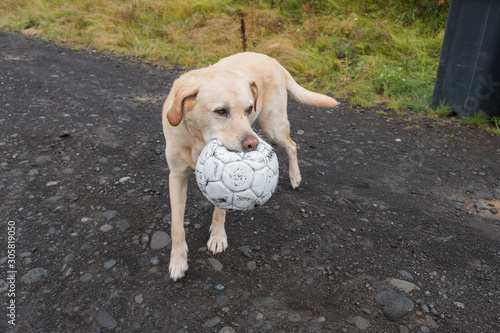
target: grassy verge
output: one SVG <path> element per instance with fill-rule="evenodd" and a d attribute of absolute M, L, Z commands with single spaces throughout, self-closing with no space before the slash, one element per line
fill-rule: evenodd
<path fill-rule="evenodd" d="M 265 53 L 278 59 L 302 85 L 315 90 L 332 93 L 335 97 L 349 99 L 351 103 L 365 106 L 382 105 L 396 109 L 410 109 L 428 113 L 435 79 L 446 19 L 448 0 L 403 0 L 399 1 L 373 0 L 366 1 L 330 0 L 315 1 L 311 0 L 127 0 L 3 0 L 0 4 L 0 29 L 14 30 L 52 40 L 58 40 L 78 48 L 90 46 L 99 50 L 111 50 L 118 53 L 137 55 L 149 61 L 167 66 L 201 67 L 215 62 L 222 57 L 245 50 Z M 438 108 L 438 114 L 450 113 L 446 108 Z"/>

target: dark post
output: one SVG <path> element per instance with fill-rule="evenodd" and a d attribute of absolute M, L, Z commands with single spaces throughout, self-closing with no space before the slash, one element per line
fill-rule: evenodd
<path fill-rule="evenodd" d="M 500 115 L 500 0 L 452 0 L 445 32 L 433 95 L 432 106 L 436 107 L 443 103 L 451 106 L 458 115 L 465 117 L 469 116 L 478 110 L 482 110 L 491 117 Z"/>

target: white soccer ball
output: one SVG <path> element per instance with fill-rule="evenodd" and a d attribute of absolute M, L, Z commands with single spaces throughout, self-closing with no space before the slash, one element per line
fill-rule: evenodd
<path fill-rule="evenodd" d="M 205 146 L 198 159 L 195 171 L 197 183 L 204 196 L 214 205 L 224 210 L 249 210 L 267 202 L 274 192 L 277 186 L 279 177 L 279 168 L 277 156 L 273 148 L 259 137 L 259 145 L 255 151 L 245 152 L 230 151 L 217 139 L 212 140 Z"/>

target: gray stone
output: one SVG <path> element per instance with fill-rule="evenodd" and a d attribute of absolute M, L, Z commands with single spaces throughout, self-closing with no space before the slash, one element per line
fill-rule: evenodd
<path fill-rule="evenodd" d="M 9 285 L 4 279 L 0 279 L 0 294 L 3 293 L 9 289 Z"/>
<path fill-rule="evenodd" d="M 102 213 L 101 212 L 101 216 L 108 220 L 110 220 L 116 217 L 118 213 L 114 210 L 108 210 Z"/>
<path fill-rule="evenodd" d="M 27 284 L 31 284 L 36 282 L 40 280 L 48 275 L 48 271 L 46 269 L 40 268 L 35 268 L 30 270 L 25 274 L 21 277 L 21 281 L 22 281 Z"/>
<path fill-rule="evenodd" d="M 93 276 L 91 273 L 86 273 L 84 274 L 80 277 L 80 281 L 84 283 L 90 282 L 92 280 Z"/>
<path fill-rule="evenodd" d="M 46 155 L 42 155 L 35 160 L 35 164 L 38 165 L 42 165 L 47 163 L 51 161 L 51 157 Z"/>
<path fill-rule="evenodd" d="M 370 309 L 366 308 L 362 308 L 361 311 L 368 315 L 371 315 L 372 313 Z"/>
<path fill-rule="evenodd" d="M 223 269 L 223 265 L 217 260 L 213 258 L 208 258 L 208 260 L 211 265 L 215 271 L 221 271 Z"/>
<path fill-rule="evenodd" d="M 206 327 L 213 327 L 217 325 L 221 322 L 221 318 L 217 317 L 214 317 L 209 319 L 204 323 L 205 328 Z"/>
<path fill-rule="evenodd" d="M 10 172 L 10 176 L 14 177 L 18 177 L 22 175 L 23 173 L 23 171 L 22 170 L 18 168 L 18 169 L 11 170 Z"/>
<path fill-rule="evenodd" d="M 120 141 L 115 134 L 111 132 L 108 128 L 104 127 L 101 127 L 94 130 L 94 137 L 91 137 L 91 140 L 96 144 L 102 145 L 109 148 L 116 148 L 120 145 Z"/>
<path fill-rule="evenodd" d="M 218 333 L 236 333 L 235 329 L 229 326 L 226 326 L 222 328 Z"/>
<path fill-rule="evenodd" d="M 151 249 L 156 250 L 162 249 L 166 247 L 171 243 L 171 239 L 169 235 L 165 232 L 161 231 L 156 231 L 153 235 L 151 239 L 150 245 Z"/>
<path fill-rule="evenodd" d="M 245 256 L 249 258 L 252 258 L 251 251 L 251 249 L 249 245 L 246 245 L 238 247 L 238 250 Z"/>
<path fill-rule="evenodd" d="M 475 204 L 474 205 L 477 210 L 487 210 L 490 208 L 481 200 L 477 200 Z"/>
<path fill-rule="evenodd" d="M 230 300 L 228 296 L 224 295 L 220 296 L 219 295 L 216 299 L 216 304 L 221 307 L 222 307 L 226 306 L 229 302 Z"/>
<path fill-rule="evenodd" d="M 492 194 L 488 192 L 482 191 L 478 191 L 477 193 L 480 198 L 487 200 L 493 200 L 494 198 Z"/>
<path fill-rule="evenodd" d="M 276 300 L 271 297 L 264 297 L 261 302 L 261 306 L 267 311 L 272 311 L 276 304 Z"/>
<path fill-rule="evenodd" d="M 134 298 L 134 299 L 137 304 L 141 304 L 144 300 L 143 295 L 141 294 L 137 295 Z"/>
<path fill-rule="evenodd" d="M 62 170 L 63 174 L 72 174 L 74 171 L 74 169 L 72 168 L 65 168 Z"/>
<path fill-rule="evenodd" d="M 107 232 L 113 229 L 113 226 L 109 224 L 105 224 L 100 227 L 100 231 L 105 232 Z"/>
<path fill-rule="evenodd" d="M 67 263 L 71 261 L 75 258 L 75 255 L 72 253 L 71 253 L 67 255 L 63 258 L 63 260 L 66 264 Z"/>
<path fill-rule="evenodd" d="M 121 178 L 120 177 L 119 181 L 121 184 L 125 184 L 127 182 L 132 178 L 128 176 L 126 176 Z"/>
<path fill-rule="evenodd" d="M 96 315 L 96 319 L 99 324 L 104 327 L 110 330 L 112 330 L 116 328 L 118 324 L 118 322 L 110 315 L 105 311 L 101 309 Z"/>
<path fill-rule="evenodd" d="M 371 325 L 369 321 L 366 319 L 360 316 L 356 316 L 348 319 L 348 322 L 359 329 L 360 330 L 364 330 L 368 329 Z"/>
<path fill-rule="evenodd" d="M 99 163 L 104 164 L 106 164 L 110 161 L 105 157 L 99 157 L 98 160 Z"/>
<path fill-rule="evenodd" d="M 67 129 L 62 130 L 59 134 L 59 137 L 69 137 L 71 134 L 69 130 Z"/>
<path fill-rule="evenodd" d="M 383 291 L 376 295 L 375 299 L 378 304 L 383 305 L 383 312 L 385 316 L 389 319 L 394 321 L 399 319 L 414 309 L 414 303 L 407 297 L 403 295 L 393 291 Z"/>
<path fill-rule="evenodd" d="M 434 319 L 430 315 L 426 315 L 426 326 L 431 329 L 437 329 L 438 327 L 438 325 Z"/>
<path fill-rule="evenodd" d="M 406 326 L 402 325 L 400 325 L 398 330 L 399 332 L 400 333 L 408 333 L 410 332 L 408 328 Z"/>
<path fill-rule="evenodd" d="M 293 313 L 288 316 L 288 320 L 291 322 L 299 322 L 301 321 L 301 317 L 299 313 Z"/>
<path fill-rule="evenodd" d="M 406 293 L 408 294 L 409 293 L 415 289 L 419 290 L 420 288 L 414 284 L 410 282 L 398 279 L 392 278 L 387 280 L 389 281 L 388 282 L 395 287 L 402 290 Z"/>
<path fill-rule="evenodd" d="M 251 271 L 252 271 L 256 269 L 256 262 L 254 261 L 249 261 L 248 263 L 247 261 L 246 268 Z"/>
<path fill-rule="evenodd" d="M 128 229 L 130 228 L 130 224 L 126 218 L 115 223 L 117 229 L 123 232 Z"/>
<path fill-rule="evenodd" d="M 270 321 L 264 321 L 262 327 L 261 325 L 262 330 L 267 331 L 272 331 L 272 329 L 273 329 L 271 324 Z"/>
<path fill-rule="evenodd" d="M 112 259 L 111 259 L 107 261 L 106 261 L 103 266 L 104 268 L 108 270 L 115 266 L 116 264 L 116 260 Z"/>
<path fill-rule="evenodd" d="M 413 280 L 414 278 L 412 274 L 405 270 L 401 270 L 398 272 L 401 276 L 402 277 L 408 280 Z"/>
<path fill-rule="evenodd" d="M 314 324 L 320 324 L 325 322 L 326 320 L 326 318 L 322 316 L 318 317 L 312 318 L 310 322 Z"/>

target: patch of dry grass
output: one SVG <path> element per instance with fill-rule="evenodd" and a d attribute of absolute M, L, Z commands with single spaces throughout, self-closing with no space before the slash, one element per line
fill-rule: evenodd
<path fill-rule="evenodd" d="M 329 92 L 339 98 L 348 98 L 355 103 L 370 105 L 385 102 L 396 107 L 404 107 L 411 104 L 418 109 L 428 108 L 434 81 L 442 38 L 442 29 L 430 30 L 417 21 L 407 25 L 408 17 L 400 13 L 383 11 L 379 14 L 372 9 L 385 7 L 375 0 L 368 1 L 372 6 L 362 7 L 346 0 L 317 2 L 312 6 L 305 6 L 306 2 L 288 0 L 276 1 L 274 7 L 267 1 L 225 0 L 34 0 L 3 0 L 0 4 L 0 27 L 5 30 L 16 30 L 28 35 L 61 41 L 77 48 L 92 47 L 96 49 L 140 56 L 147 60 L 167 66 L 176 64 L 187 67 L 199 67 L 208 65 L 227 55 L 243 51 L 241 20 L 244 24 L 247 50 L 265 53 L 278 59 L 303 86 L 323 92 Z"/>

